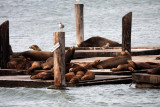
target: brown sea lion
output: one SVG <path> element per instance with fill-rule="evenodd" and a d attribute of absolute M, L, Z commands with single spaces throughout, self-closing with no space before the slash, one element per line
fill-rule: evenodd
<path fill-rule="evenodd" d="M 147 71 L 147 73 L 151 74 L 160 75 L 160 67 L 156 67 L 158 68 L 154 68 Z"/>
<path fill-rule="evenodd" d="M 33 75 L 29 78 L 33 79 L 37 79 L 48 80 L 53 80 L 54 78 L 53 72 L 49 71 L 44 71 L 43 69 L 43 72 L 42 72 L 37 73 L 39 74 Z"/>
<path fill-rule="evenodd" d="M 65 63 L 71 63 L 69 62 L 73 59 L 75 51 L 75 47 L 70 47 L 65 54 Z"/>
<path fill-rule="evenodd" d="M 82 76 L 81 80 L 91 80 L 95 79 L 95 73 L 91 71 L 87 71 L 83 77 Z"/>
<path fill-rule="evenodd" d="M 68 82 L 75 76 L 74 72 L 70 72 L 65 74 L 65 78 L 66 82 Z"/>
<path fill-rule="evenodd" d="M 136 70 L 145 69 L 150 69 L 158 67 L 160 67 L 160 64 L 159 63 L 149 62 L 136 62 L 131 61 L 127 62 Z"/>
<path fill-rule="evenodd" d="M 29 48 L 35 50 L 40 51 L 42 50 L 38 47 L 40 46 L 35 45 L 31 45 Z"/>
<path fill-rule="evenodd" d="M 27 71 L 26 74 L 32 74 L 35 69 L 41 69 L 41 65 L 40 62 L 34 61 L 31 66 Z"/>
<path fill-rule="evenodd" d="M 127 64 L 129 59 L 130 60 L 131 60 L 131 56 L 129 52 L 127 51 L 122 51 L 121 54 L 123 56 L 120 56 L 108 59 L 102 61 L 98 63 L 96 67 L 100 69 L 109 68 L 114 68 L 121 64 Z"/>
<path fill-rule="evenodd" d="M 128 64 L 121 64 L 116 67 L 118 68 L 112 68 L 111 71 L 128 71 L 129 70 L 130 71 L 134 71 L 134 67 L 133 69 L 132 65 Z"/>
<path fill-rule="evenodd" d="M 96 65 L 101 61 L 99 60 L 94 60 L 96 61 L 86 64 L 88 65 L 82 66 L 80 65 L 69 69 L 69 72 L 75 72 L 76 74 L 77 71 L 81 71 L 85 72 L 87 69 L 91 69 L 96 67 Z"/>
<path fill-rule="evenodd" d="M 76 74 L 76 75 L 79 79 L 80 81 L 83 76 L 84 76 L 84 72 L 82 71 L 78 71 Z"/>
<path fill-rule="evenodd" d="M 79 77 L 75 76 L 68 82 L 73 83 L 78 83 L 80 81 Z"/>
<path fill-rule="evenodd" d="M 118 47 L 122 45 L 120 44 L 119 43 L 105 38 L 97 36 L 94 37 L 92 37 L 88 39 L 85 41 L 84 41 L 77 46 L 80 47 L 108 47 L 108 45 L 111 47 Z"/>
<path fill-rule="evenodd" d="M 53 57 L 49 57 L 46 61 L 46 62 L 41 65 L 42 67 L 42 69 L 47 70 L 48 68 L 48 70 L 52 68 L 54 63 L 53 61 Z"/>
<path fill-rule="evenodd" d="M 28 69 L 31 64 L 30 61 L 25 58 L 26 57 L 21 56 L 17 58 L 10 58 L 9 62 L 7 64 L 7 68 L 10 69 Z"/>
<path fill-rule="evenodd" d="M 84 72 L 82 71 L 78 71 L 74 77 L 68 82 L 73 83 L 78 83 L 84 75 Z"/>
<path fill-rule="evenodd" d="M 30 58 L 30 60 L 35 61 L 46 61 L 48 58 L 53 56 L 53 53 L 52 52 L 42 51 L 32 50 L 34 51 L 25 51 L 18 54 L 21 55 L 25 57 L 26 58 Z"/>

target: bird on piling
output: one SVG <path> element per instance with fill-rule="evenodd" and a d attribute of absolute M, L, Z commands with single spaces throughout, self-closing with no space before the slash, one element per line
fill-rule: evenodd
<path fill-rule="evenodd" d="M 76 0 L 76 3 L 79 4 L 80 2 L 80 0 Z"/>
<path fill-rule="evenodd" d="M 58 23 L 59 25 L 60 30 L 64 31 L 63 30 L 64 26 L 61 22 Z"/>

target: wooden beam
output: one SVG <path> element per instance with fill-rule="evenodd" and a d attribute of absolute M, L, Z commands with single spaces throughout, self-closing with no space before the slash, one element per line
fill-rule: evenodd
<path fill-rule="evenodd" d="M 6 21 L 0 25 L 0 67 L 3 68 L 7 68 L 7 63 L 9 60 L 9 21 L 8 20 Z"/>
<path fill-rule="evenodd" d="M 131 34 L 132 20 L 132 12 L 129 12 L 129 13 L 125 15 L 122 19 L 122 51 L 128 50 L 126 51 L 131 52 Z"/>
<path fill-rule="evenodd" d="M 84 5 L 82 4 L 75 4 L 75 14 L 76 28 L 76 42 L 77 46 L 82 42 L 84 41 L 84 28 L 83 15 L 83 9 Z"/>
<path fill-rule="evenodd" d="M 58 43 L 60 44 L 60 47 L 54 51 L 54 60 L 53 58 L 54 62 L 54 85 L 57 87 L 61 87 L 65 86 L 65 32 L 54 32 L 54 45 Z"/>

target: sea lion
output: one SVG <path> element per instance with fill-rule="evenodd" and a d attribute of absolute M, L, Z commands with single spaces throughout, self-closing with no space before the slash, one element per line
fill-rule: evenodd
<path fill-rule="evenodd" d="M 80 81 L 79 77 L 75 76 L 68 82 L 73 83 L 78 83 Z"/>
<path fill-rule="evenodd" d="M 127 51 L 122 51 L 121 54 L 121 56 L 116 57 L 104 60 L 98 63 L 96 67 L 100 69 L 109 68 L 114 68 L 121 64 L 127 64 L 129 59 L 130 60 L 131 60 L 131 56 L 129 52 Z"/>
<path fill-rule="evenodd" d="M 78 71 L 76 74 L 76 75 L 79 79 L 80 81 L 83 76 L 84 76 L 84 72 L 82 71 Z"/>
<path fill-rule="evenodd" d="M 97 36 L 93 37 L 92 37 L 88 39 L 87 40 L 82 42 L 83 43 L 78 44 L 78 47 L 106 47 L 104 48 L 108 47 L 108 45 L 111 47 L 118 47 L 122 45 L 120 44 L 119 43 L 105 38 Z"/>
<path fill-rule="evenodd" d="M 32 61 L 46 61 L 48 58 L 53 56 L 53 53 L 52 52 L 42 51 L 32 50 L 34 51 L 25 51 L 18 54 L 21 55 L 25 57 L 26 58 L 28 58 Z"/>
<path fill-rule="evenodd" d="M 70 72 L 65 74 L 65 78 L 66 82 L 68 82 L 75 76 L 74 72 Z"/>
<path fill-rule="evenodd" d="M 41 69 L 41 65 L 40 62 L 34 61 L 31 66 L 27 71 L 26 74 L 32 74 L 35 69 Z"/>
<path fill-rule="evenodd" d="M 160 75 L 160 67 L 156 67 L 158 68 L 154 68 L 147 71 L 148 74 L 151 74 Z"/>
<path fill-rule="evenodd" d="M 83 77 L 82 76 L 81 80 L 91 80 L 95 79 L 95 73 L 91 71 L 87 71 Z"/>
<path fill-rule="evenodd" d="M 158 67 L 160 67 L 160 64 L 159 63 L 149 62 L 137 62 L 129 61 L 129 64 L 136 70 L 146 69 L 150 69 Z"/>
<path fill-rule="evenodd" d="M 52 68 L 53 66 L 54 61 L 53 63 L 53 57 L 49 57 L 46 61 L 46 62 L 41 65 L 42 67 L 42 69 L 47 70 L 48 68 L 48 70 Z"/>
<path fill-rule="evenodd" d="M 127 70 L 131 71 L 134 71 L 134 69 L 132 65 L 128 64 L 121 64 L 116 67 L 118 68 L 112 68 L 111 71 L 129 71 Z"/>
<path fill-rule="evenodd" d="M 33 75 L 29 78 L 33 79 L 37 79 L 48 80 L 53 80 L 54 78 L 53 72 L 52 71 L 48 71 L 42 70 L 44 71 L 37 73 L 39 74 Z"/>
<path fill-rule="evenodd" d="M 69 62 L 73 59 L 75 51 L 75 47 L 70 47 L 65 54 L 65 63 L 71 63 Z"/>
<path fill-rule="evenodd" d="M 41 48 L 40 50 L 39 46 L 35 45 L 31 45 L 29 48 L 37 51 L 41 51 Z"/>
<path fill-rule="evenodd" d="M 78 71 L 74 77 L 68 82 L 73 83 L 78 83 L 84 75 L 84 72 L 82 71 Z"/>
<path fill-rule="evenodd" d="M 28 61 L 25 57 L 21 56 L 17 57 L 19 58 L 10 58 L 9 62 L 7 64 L 7 68 L 10 69 L 28 69 L 30 65 L 31 65 L 29 59 Z"/>
<path fill-rule="evenodd" d="M 75 47 L 70 47 L 65 54 L 65 63 L 68 64 L 69 64 L 74 55 L 75 49 Z M 42 67 L 45 71 L 47 69 L 51 69 L 53 67 L 54 63 L 53 59 L 55 59 L 53 57 L 49 57 L 46 61 L 46 62 L 42 64 Z"/>
<path fill-rule="evenodd" d="M 80 65 L 69 69 L 69 72 L 72 72 L 77 73 L 77 71 L 81 71 L 85 72 L 87 69 L 91 69 L 96 67 L 96 65 L 101 61 L 99 60 L 94 60 L 96 61 L 86 64 L 88 65 L 82 66 Z"/>

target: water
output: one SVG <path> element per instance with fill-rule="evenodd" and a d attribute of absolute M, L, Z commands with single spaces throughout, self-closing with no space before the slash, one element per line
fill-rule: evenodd
<path fill-rule="evenodd" d="M 99 85 L 101 86 L 79 87 L 69 88 L 69 90 L 49 90 L 45 88 L 0 88 L 0 107 L 36 107 L 34 106 L 43 107 L 91 107 L 101 107 L 112 106 L 117 107 L 121 106 L 123 107 L 138 106 L 136 107 L 145 106 L 149 106 L 160 107 L 160 91 L 156 89 L 136 89 L 134 85 L 131 88 L 127 85 Z M 33 44 L 37 44 L 43 50 L 49 51 L 53 45 L 53 32 L 59 31 L 57 22 L 61 21 L 65 25 L 66 39 L 66 46 L 72 46 L 76 44 L 75 32 L 75 28 L 74 7 L 75 0 L 0 0 L 0 23 L 6 20 L 10 20 L 10 44 L 12 45 L 13 51 L 24 51 L 29 49 L 28 47 Z M 153 46 L 160 45 L 159 41 L 160 37 L 160 0 L 81 0 L 84 4 L 84 17 L 85 39 L 97 35 L 111 39 L 121 43 L 121 36 L 122 32 L 121 28 L 122 18 L 125 14 L 131 11 L 133 12 L 132 33 L 132 46 Z"/>
<path fill-rule="evenodd" d="M 39 45 L 42 50 L 46 50 L 48 51 L 52 48 L 53 44 L 53 32 L 59 31 L 57 22 L 61 21 L 65 25 L 66 39 L 66 46 L 71 46 L 76 45 L 75 28 L 75 21 L 74 6 L 75 0 L 0 0 L 0 23 L 6 20 L 10 20 L 10 43 L 12 46 L 14 51 L 21 51 L 28 50 L 30 45 L 35 44 Z M 160 33 L 160 0 L 81 0 L 84 5 L 84 25 L 85 39 L 96 35 L 108 38 L 116 41 L 121 43 L 122 27 L 122 17 L 126 14 L 131 11 L 133 12 L 132 35 L 132 46 L 151 46 L 160 45 L 159 41 L 160 37 L 159 35 Z"/>
<path fill-rule="evenodd" d="M 68 88 L 68 90 L 52 90 L 44 88 L 0 88 L 0 107 L 51 107 L 113 107 L 140 107 L 144 106 L 159 107 L 160 105 L 159 101 L 160 99 L 160 90 L 156 89 L 138 89 L 134 88 L 134 86 L 130 87 L 127 85 L 122 84 L 120 85 L 100 85 L 96 86 L 76 87 Z"/>

